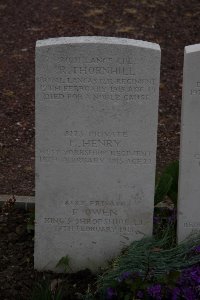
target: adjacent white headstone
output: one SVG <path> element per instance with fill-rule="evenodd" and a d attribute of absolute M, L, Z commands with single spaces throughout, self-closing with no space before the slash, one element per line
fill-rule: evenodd
<path fill-rule="evenodd" d="M 184 62 L 183 87 L 182 108 L 181 136 L 180 157 L 179 184 L 178 218 L 178 240 L 179 242 L 183 240 L 195 231 L 199 231 L 200 227 L 200 44 L 185 47 Z"/>
<path fill-rule="evenodd" d="M 160 48 L 157 44 L 127 39 L 100 37 L 73 37 L 50 39 L 37 42 L 36 51 L 36 218 L 35 241 L 35 267 L 40 270 L 57 270 L 55 266 L 61 257 L 68 255 L 72 271 L 76 271 L 80 269 L 89 268 L 94 271 L 119 253 L 121 249 L 135 240 L 152 233 L 157 131 L 158 96 L 159 84 L 160 58 Z"/>

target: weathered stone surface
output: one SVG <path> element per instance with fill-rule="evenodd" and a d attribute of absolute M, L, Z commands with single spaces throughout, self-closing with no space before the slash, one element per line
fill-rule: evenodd
<path fill-rule="evenodd" d="M 180 242 L 190 235 L 191 233 L 200 229 L 200 44 L 185 47 L 184 64 L 183 86 L 182 107 L 181 137 L 180 156 L 179 185 L 178 218 L 178 241 Z"/>
<path fill-rule="evenodd" d="M 89 268 L 94 271 L 118 254 L 121 249 L 135 240 L 152 233 L 154 187 L 156 152 L 158 97 L 160 62 L 160 47 L 156 44 L 126 39 L 99 37 L 75 37 L 52 39 L 37 42 L 36 51 L 36 205 L 35 268 L 40 269 L 47 269 L 56 270 L 55 265 L 61 257 L 68 255 L 70 259 L 71 267 L 73 271 L 85 268 Z"/>

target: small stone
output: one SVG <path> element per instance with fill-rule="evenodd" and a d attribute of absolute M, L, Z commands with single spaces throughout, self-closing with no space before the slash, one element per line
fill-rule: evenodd
<path fill-rule="evenodd" d="M 0 226 L 0 232 L 4 233 L 8 233 L 9 231 L 10 230 L 6 227 Z"/>
<path fill-rule="evenodd" d="M 8 234 L 8 240 L 11 241 L 16 241 L 18 239 L 18 235 L 14 232 L 12 232 Z"/>
<path fill-rule="evenodd" d="M 21 235 L 25 234 L 26 230 L 26 228 L 22 225 L 18 225 L 20 226 L 17 226 L 15 231 L 16 231 L 17 234 L 21 236 Z"/>
<path fill-rule="evenodd" d="M 13 243 L 9 242 L 8 247 L 8 249 L 11 249 L 13 247 Z"/>

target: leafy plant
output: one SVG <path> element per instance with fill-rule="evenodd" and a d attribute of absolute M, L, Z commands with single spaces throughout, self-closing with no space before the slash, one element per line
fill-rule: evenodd
<path fill-rule="evenodd" d="M 200 264 L 195 265 L 185 269 L 181 271 L 177 271 L 167 272 L 163 276 L 156 280 L 149 272 L 149 277 L 143 277 L 138 273 L 125 272 L 117 279 L 113 282 L 111 286 L 106 289 L 103 300 L 134 300 L 138 299 L 149 300 L 167 300 L 171 299 L 176 300 L 195 300 L 200 299 L 200 292 L 199 288 L 200 276 Z M 96 300 L 100 300 L 100 298 L 95 298 Z"/>
<path fill-rule="evenodd" d="M 138 273 L 144 278 L 149 276 L 149 274 L 154 277 L 155 280 L 159 282 L 160 278 L 165 274 L 170 272 L 181 271 L 182 269 L 190 267 L 196 263 L 200 262 L 200 252 L 198 252 L 194 255 L 189 256 L 192 250 L 200 244 L 200 235 L 195 235 L 189 239 L 185 242 L 175 246 L 176 247 L 169 248 L 169 241 L 171 240 L 170 229 L 163 237 L 158 239 L 154 237 L 150 238 L 145 238 L 139 241 L 134 241 L 127 249 L 123 254 L 116 258 L 113 268 L 108 270 L 103 276 L 99 278 L 99 286 L 104 290 L 109 287 L 112 287 L 113 282 L 119 279 L 121 275 L 127 273 Z"/>
<path fill-rule="evenodd" d="M 156 184 L 154 201 L 156 206 L 159 202 L 163 201 L 165 196 L 168 196 L 173 202 L 176 208 L 177 204 L 178 186 L 179 162 L 178 161 L 174 161 L 167 166 L 159 178 Z"/>
<path fill-rule="evenodd" d="M 40 283 L 37 283 L 33 291 L 33 293 L 31 299 L 32 300 L 62 300 L 63 298 L 62 292 L 61 288 L 58 288 L 54 290 L 51 290 L 51 286 L 49 282 L 45 281 L 44 281 Z"/>
<path fill-rule="evenodd" d="M 62 268 L 64 271 L 65 274 L 70 268 L 70 272 L 71 270 L 71 269 L 69 265 L 70 260 L 68 255 L 67 255 L 63 257 L 58 261 L 58 262 L 56 266 L 58 268 Z"/>
<path fill-rule="evenodd" d="M 85 294 L 80 296 L 80 299 L 85 300 L 95 300 L 96 299 L 95 295 L 91 294 L 93 293 L 91 292 L 89 286 L 88 289 Z"/>
<path fill-rule="evenodd" d="M 26 226 L 28 233 L 31 233 L 31 231 L 34 231 L 35 227 L 35 222 L 34 224 L 35 220 L 35 212 L 30 212 L 29 217 L 27 219 L 27 224 Z"/>

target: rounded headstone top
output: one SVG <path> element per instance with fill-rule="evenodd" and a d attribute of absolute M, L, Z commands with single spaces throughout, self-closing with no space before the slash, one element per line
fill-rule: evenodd
<path fill-rule="evenodd" d="M 186 54 L 189 53 L 200 51 L 200 44 L 193 44 L 195 45 L 190 45 L 185 47 L 185 52 Z"/>
<path fill-rule="evenodd" d="M 138 40 L 125 38 L 110 37 L 94 36 L 81 36 L 77 37 L 67 37 L 51 38 L 43 40 L 38 40 L 36 43 L 36 47 L 50 46 L 52 45 L 71 44 L 86 43 L 97 44 L 95 43 L 104 44 L 110 44 L 134 46 L 139 47 L 152 49 L 161 51 L 160 50 L 160 46 L 159 45 L 155 43 Z"/>

